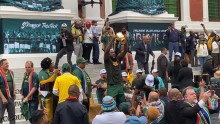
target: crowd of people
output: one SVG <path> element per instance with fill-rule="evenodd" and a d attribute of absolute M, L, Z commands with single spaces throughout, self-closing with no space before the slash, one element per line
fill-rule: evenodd
<path fill-rule="evenodd" d="M 203 24 L 204 31 L 209 37 L 207 43 L 203 33 L 196 37 L 197 33 L 190 32 L 190 36 L 186 38 L 186 31 L 184 26 L 179 32 L 171 23 L 166 32 L 169 44 L 168 48 L 161 48 L 161 53 L 157 59 L 157 69 L 153 68 L 149 69 L 149 55 L 155 56 L 150 45 L 150 35 L 143 36 L 143 41 L 138 44 L 135 49 L 136 53 L 135 58 L 138 68 L 135 73 L 135 77 L 133 73 L 134 64 L 132 54 L 130 47 L 131 34 L 126 29 L 126 27 L 122 27 L 123 40 L 119 39 L 115 33 L 113 28 L 109 26 L 109 20 L 106 20 L 105 25 L 102 30 L 102 35 L 100 39 L 99 34 L 96 28 L 98 21 L 87 21 L 82 29 L 81 21 L 76 21 L 72 28 L 71 32 L 67 30 L 67 24 L 62 24 L 62 31 L 58 40 L 60 44 L 60 50 L 57 55 L 55 63 L 48 57 L 41 60 L 41 70 L 38 74 L 34 70 L 34 65 L 32 61 L 25 62 L 25 71 L 21 89 L 22 100 L 21 111 L 22 115 L 33 124 L 90 124 L 164 124 L 212 124 L 211 114 L 219 112 L 219 99 L 215 92 L 215 88 L 219 87 L 220 77 L 218 57 L 217 46 L 219 49 L 219 35 L 214 31 L 209 35 Z M 5 59 L 0 60 L 0 112 L 0 124 L 4 115 L 5 109 L 7 109 L 9 117 L 10 124 L 15 124 L 15 107 L 14 102 L 15 96 L 14 92 L 15 88 L 14 74 L 9 68 L 9 62 Z M 91 49 L 93 48 L 93 64 L 100 64 L 99 59 L 99 39 L 103 42 L 104 60 L 104 69 L 100 69 L 100 77 L 94 84 L 86 71 L 86 65 L 92 62 L 90 60 Z M 200 76 L 195 80 L 192 69 L 188 66 L 190 61 L 185 57 L 191 54 L 191 67 L 198 66 L 198 63 L 194 63 L 198 58 L 204 78 Z M 91 117 L 92 91 L 95 87 L 97 99 L 99 105 L 96 111 L 100 110 L 93 119 Z M 64 54 L 67 54 L 67 63 L 63 64 L 61 71 L 58 69 L 60 60 Z M 76 64 L 72 63 L 71 59 L 73 50 L 77 56 Z M 173 50 L 175 54 L 172 62 L 172 56 Z M 169 84 L 172 87 L 168 90 Z M 169 49 L 169 59 L 167 56 Z"/>

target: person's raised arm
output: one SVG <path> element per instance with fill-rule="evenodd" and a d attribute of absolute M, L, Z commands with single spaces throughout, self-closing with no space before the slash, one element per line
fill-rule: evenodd
<path fill-rule="evenodd" d="M 204 24 L 201 24 L 202 28 L 203 27 L 204 32 L 208 37 L 208 31 L 206 29 Z"/>
<path fill-rule="evenodd" d="M 106 60 L 110 58 L 110 53 L 109 55 L 110 50 L 113 46 L 115 40 L 115 36 L 113 36 L 111 40 L 106 47 L 104 55 L 104 60 Z"/>

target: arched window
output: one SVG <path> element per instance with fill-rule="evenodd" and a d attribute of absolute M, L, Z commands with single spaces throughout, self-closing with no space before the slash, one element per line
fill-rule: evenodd
<path fill-rule="evenodd" d="M 179 20 L 181 19 L 180 9 L 181 11 L 180 6 L 180 0 L 164 0 L 165 9 L 166 9 L 169 14 L 173 14 L 176 16 L 174 17 L 179 17 L 178 21 Z"/>
<path fill-rule="evenodd" d="M 218 0 L 208 0 L 208 5 L 209 17 L 209 21 L 220 21 L 220 1 Z"/>

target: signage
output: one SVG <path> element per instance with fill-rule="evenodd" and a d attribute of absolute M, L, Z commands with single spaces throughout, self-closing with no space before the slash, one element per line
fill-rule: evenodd
<path fill-rule="evenodd" d="M 12 19 L 1 19 L 0 22 L 1 29 L 0 30 L 1 35 L 0 40 L 3 41 L 0 45 L 3 46 L 0 51 L 0 53 L 8 54 L 29 53 L 55 53 L 57 52 L 59 48 L 59 43 L 58 45 L 57 39 L 59 36 L 61 31 L 61 27 L 62 23 L 66 23 L 68 28 L 68 30 L 70 30 L 71 24 L 71 22 L 66 20 L 65 21 L 61 20 L 32 20 Z"/>
<path fill-rule="evenodd" d="M 148 35 L 150 36 L 150 43 L 152 50 L 161 50 L 162 47 L 168 47 L 167 37 L 165 33 L 167 29 L 169 24 L 167 23 L 139 23 L 133 22 L 135 23 L 127 23 L 128 31 L 132 34 L 133 42 L 131 42 L 131 50 L 134 51 L 137 44 L 143 41 L 143 36 Z"/>

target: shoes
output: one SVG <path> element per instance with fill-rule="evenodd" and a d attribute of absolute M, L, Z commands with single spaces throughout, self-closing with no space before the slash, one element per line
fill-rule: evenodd
<path fill-rule="evenodd" d="M 89 64 L 94 64 L 89 61 L 86 62 Z"/>
<path fill-rule="evenodd" d="M 98 61 L 99 62 L 95 62 L 92 64 L 102 64 L 102 63 Z"/>

